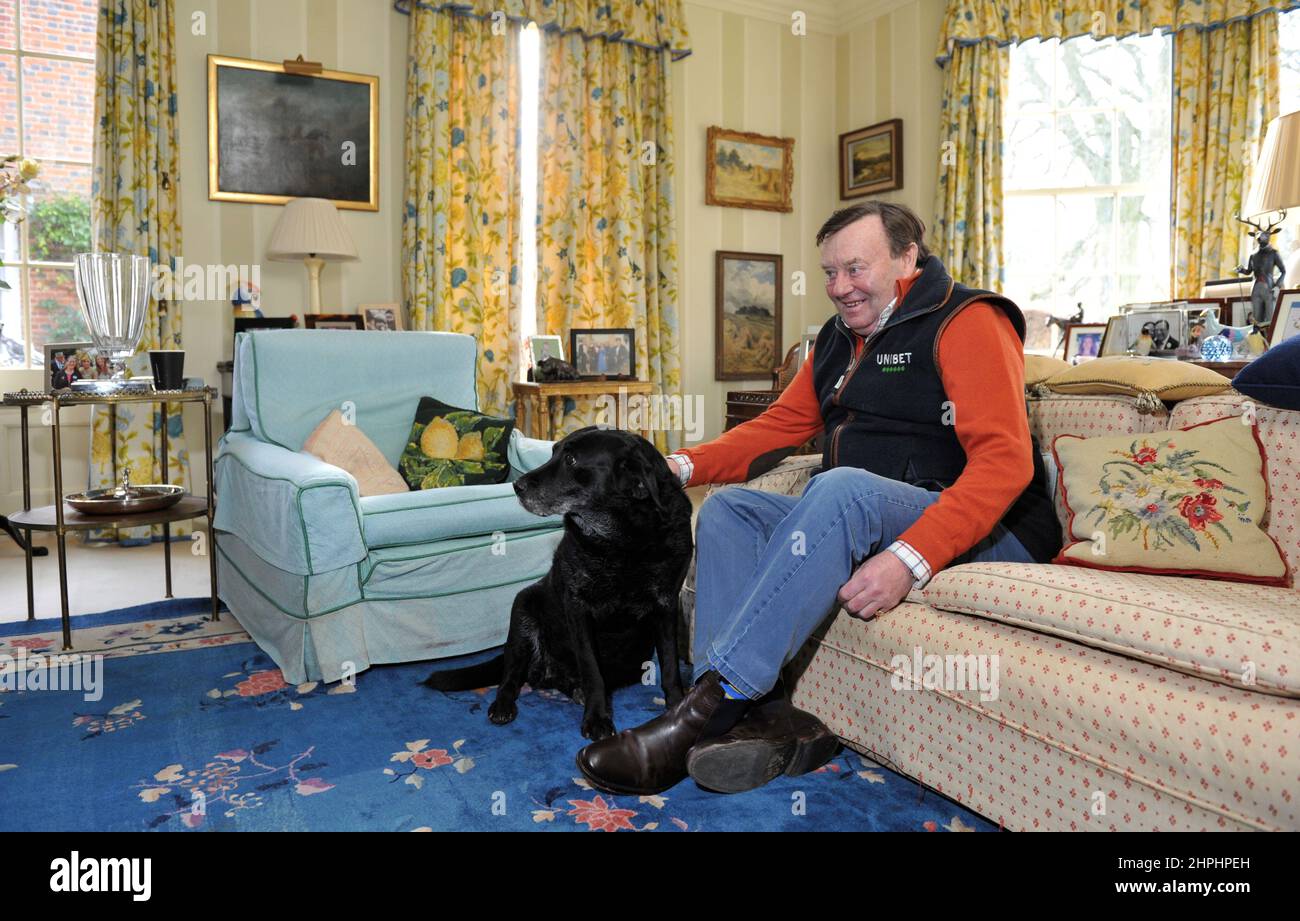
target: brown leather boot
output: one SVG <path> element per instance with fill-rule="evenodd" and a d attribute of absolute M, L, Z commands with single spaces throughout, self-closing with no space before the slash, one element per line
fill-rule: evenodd
<path fill-rule="evenodd" d="M 701 742 L 692 748 L 687 759 L 688 772 L 701 787 L 723 793 L 743 792 L 764 785 L 779 775 L 798 776 L 821 767 L 835 755 L 839 747 L 839 739 L 814 715 L 794 707 L 787 697 L 782 697 L 752 709 L 728 732 Z"/>
<path fill-rule="evenodd" d="M 731 728 L 749 706 L 749 701 L 727 699 L 721 686 L 721 675 L 710 669 L 685 695 L 681 701 L 661 715 L 640 726 L 592 743 L 578 752 L 575 762 L 585 778 L 600 789 L 617 794 L 651 795 L 667 790 L 687 777 L 687 752 L 701 739 L 720 734 Z"/>

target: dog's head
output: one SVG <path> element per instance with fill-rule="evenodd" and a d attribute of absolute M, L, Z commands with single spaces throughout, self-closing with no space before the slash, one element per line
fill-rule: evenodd
<path fill-rule="evenodd" d="M 572 433 L 556 444 L 550 461 L 519 478 L 513 485 L 523 508 L 536 515 L 569 514 L 601 531 L 600 522 L 613 518 L 626 518 L 644 510 L 662 515 L 673 490 L 682 488 L 672 475 L 664 458 L 649 442 L 637 435 L 616 429 L 589 426 Z"/>

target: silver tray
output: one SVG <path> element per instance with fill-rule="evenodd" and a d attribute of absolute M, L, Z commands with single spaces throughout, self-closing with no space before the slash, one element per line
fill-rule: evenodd
<path fill-rule="evenodd" d="M 181 500 L 185 493 L 183 487 L 176 485 L 155 484 L 151 485 L 132 486 L 128 495 L 122 496 L 120 488 L 92 490 L 87 492 L 71 494 L 65 497 L 65 502 L 76 510 L 86 514 L 120 515 L 160 510 L 172 506 Z"/>

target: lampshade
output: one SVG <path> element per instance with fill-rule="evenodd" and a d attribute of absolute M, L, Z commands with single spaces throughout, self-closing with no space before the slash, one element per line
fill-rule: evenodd
<path fill-rule="evenodd" d="M 1251 217 L 1273 211 L 1282 210 L 1300 205 L 1300 110 L 1273 119 L 1269 124 L 1264 144 L 1253 175 L 1251 187 L 1243 208 L 1244 216 Z"/>
<path fill-rule="evenodd" d="M 298 198 L 287 202 L 268 244 L 268 258 L 277 261 L 297 261 L 313 257 L 328 261 L 352 261 L 358 258 L 354 242 L 344 226 L 334 205 L 328 200 L 316 198 Z"/>

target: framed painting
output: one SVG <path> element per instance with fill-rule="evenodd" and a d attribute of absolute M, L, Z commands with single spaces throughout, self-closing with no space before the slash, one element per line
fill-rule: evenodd
<path fill-rule="evenodd" d="M 787 212 L 792 211 L 793 163 L 794 139 L 767 136 L 709 126 L 706 149 L 706 204 Z"/>
<path fill-rule="evenodd" d="M 839 139 L 840 199 L 850 199 L 903 188 L 903 125 L 901 119 L 892 119 L 840 135 Z"/>
<path fill-rule="evenodd" d="M 340 209 L 378 211 L 378 77 L 326 70 L 315 73 L 287 72 L 284 64 L 208 55 L 208 163 L 210 200 L 283 205 L 292 198 L 309 197 L 329 199 Z"/>
<path fill-rule="evenodd" d="M 782 255 L 717 251 L 715 268 L 715 380 L 770 379 L 772 372 L 782 361 Z"/>

